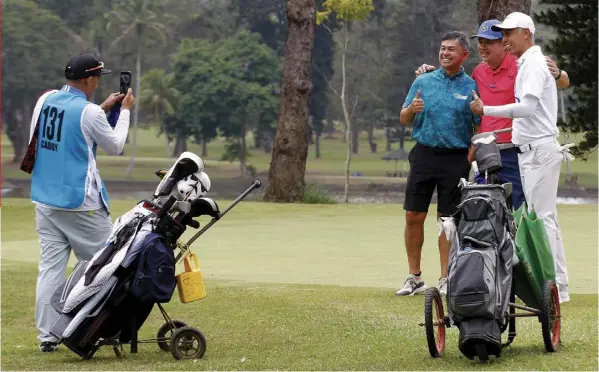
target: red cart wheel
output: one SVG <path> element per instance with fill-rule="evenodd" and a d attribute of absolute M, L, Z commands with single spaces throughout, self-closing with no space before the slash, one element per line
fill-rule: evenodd
<path fill-rule="evenodd" d="M 441 296 L 437 288 L 433 287 L 427 289 L 425 297 L 425 326 L 428 346 L 430 355 L 434 358 L 442 356 L 445 348 L 445 329 L 443 303 L 442 304 Z"/>
<path fill-rule="evenodd" d="M 545 282 L 543 290 L 543 301 L 540 318 L 541 322 L 543 339 L 547 352 L 557 352 L 560 341 L 561 327 L 561 315 L 558 289 L 556 283 L 553 281 L 549 280 Z"/>

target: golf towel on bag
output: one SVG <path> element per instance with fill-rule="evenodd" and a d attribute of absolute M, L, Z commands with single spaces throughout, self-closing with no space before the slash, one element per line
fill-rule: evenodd
<path fill-rule="evenodd" d="M 504 315 L 507 311 L 512 285 L 512 269 L 514 252 L 513 233 L 513 222 L 506 203 L 507 194 L 501 185 L 465 185 L 462 190 L 462 200 L 459 206 L 456 231 L 452 239 L 449 262 L 447 302 L 449 316 L 460 330 L 459 348 L 464 355 L 471 357 L 476 355 L 475 344 L 483 344 L 490 355 L 499 355 L 501 348 L 501 328 L 506 322 Z"/>

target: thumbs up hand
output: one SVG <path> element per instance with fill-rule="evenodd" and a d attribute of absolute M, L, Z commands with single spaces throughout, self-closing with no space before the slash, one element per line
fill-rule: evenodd
<path fill-rule="evenodd" d="M 420 98 L 421 92 L 419 89 L 418 91 L 412 102 L 409 107 L 411 111 L 413 114 L 417 114 L 423 111 L 424 107 L 424 101 Z"/>
<path fill-rule="evenodd" d="M 472 93 L 473 99 L 470 104 L 471 111 L 476 115 L 478 116 L 482 116 L 484 112 L 484 104 L 480 98 L 478 96 L 474 90 L 472 90 Z"/>

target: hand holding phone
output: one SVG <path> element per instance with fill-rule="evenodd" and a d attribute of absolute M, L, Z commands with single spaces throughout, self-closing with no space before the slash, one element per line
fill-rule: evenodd
<path fill-rule="evenodd" d="M 131 88 L 129 88 L 125 96 L 121 102 L 120 104 L 123 110 L 124 109 L 131 109 L 133 106 L 135 99 L 135 98 L 133 95 Z"/>
<path fill-rule="evenodd" d="M 130 71 L 122 71 L 120 74 L 120 93 L 123 94 L 127 94 L 128 90 L 131 86 L 131 77 L 132 75 Z"/>
<path fill-rule="evenodd" d="M 122 94 L 127 95 L 129 89 L 131 85 L 131 77 L 132 75 L 130 71 L 122 71 L 120 74 L 120 84 L 119 93 Z M 123 99 L 112 107 L 107 118 L 110 125 L 114 128 L 118 120 L 122 106 Z"/>

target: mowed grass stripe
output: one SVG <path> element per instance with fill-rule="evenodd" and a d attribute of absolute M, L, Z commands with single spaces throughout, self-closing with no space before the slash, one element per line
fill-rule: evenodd
<path fill-rule="evenodd" d="M 407 262 L 403 239 L 404 219 L 401 205 L 289 205 L 254 202 L 242 202 L 193 244 L 192 250 L 197 253 L 203 273 L 209 279 L 244 282 L 323 284 L 388 288 L 395 289 L 401 285 L 407 272 Z M 570 279 L 570 288 L 573 293 L 597 293 L 597 205 L 560 206 L 558 207 L 565 245 Z M 10 261 L 35 262 L 39 261 L 39 247 L 35 230 L 33 205 L 24 199 L 4 199 L 2 211 L 2 258 Z M 429 285 L 435 285 L 439 275 L 436 221 L 432 218 L 426 221 L 422 268 L 424 277 Z M 132 207 L 132 201 L 113 201 L 113 216 L 120 215 Z M 196 231 L 189 228 L 184 237 L 185 242 Z M 219 201 L 222 210 L 230 201 Z M 203 218 L 205 224 L 209 219 Z"/>

